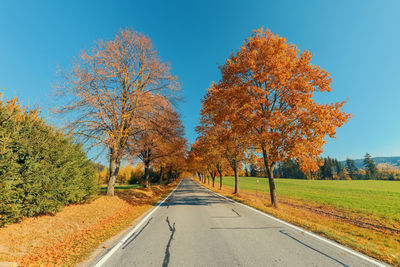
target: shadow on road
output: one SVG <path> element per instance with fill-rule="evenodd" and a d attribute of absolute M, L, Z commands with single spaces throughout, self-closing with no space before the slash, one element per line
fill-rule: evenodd
<path fill-rule="evenodd" d="M 148 222 L 142 227 L 140 231 L 136 233 L 136 232 L 131 235 L 123 244 L 122 249 L 124 249 L 140 235 L 144 229 L 148 226 L 152 219 L 151 217 Z"/>
<path fill-rule="evenodd" d="M 247 230 L 264 229 L 280 229 L 284 227 L 269 227 L 265 226 L 267 227 L 213 227 L 209 229 L 214 230 L 243 230 Z"/>
<path fill-rule="evenodd" d="M 343 266 L 349 266 L 340 261 L 322 252 L 317 249 L 310 246 L 296 238 L 291 235 L 283 230 L 280 230 L 279 232 L 284 235 L 296 241 L 304 246 L 309 248 L 314 251 L 317 252 L 322 255 L 338 263 Z"/>
<path fill-rule="evenodd" d="M 206 206 L 214 204 L 222 203 L 226 203 L 225 199 L 215 195 L 209 194 L 202 188 L 197 185 L 191 185 L 185 184 L 184 189 L 179 189 L 174 192 L 167 201 L 160 205 L 163 206 L 183 205 L 190 206 L 199 206 L 203 205 Z"/>

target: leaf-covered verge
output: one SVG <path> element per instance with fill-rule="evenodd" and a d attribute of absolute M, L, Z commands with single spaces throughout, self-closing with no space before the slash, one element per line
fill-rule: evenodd
<path fill-rule="evenodd" d="M 30 217 L 45 214 L 53 214 L 59 211 L 62 206 L 73 203 L 81 203 L 85 202 L 95 195 L 97 190 L 95 179 L 95 170 L 92 162 L 88 160 L 80 145 L 74 143 L 71 138 L 67 137 L 60 131 L 46 123 L 37 109 L 30 109 L 21 107 L 16 98 L 6 101 L 0 96 L 0 226 L 18 221 L 24 217 Z"/>
<path fill-rule="evenodd" d="M 335 208 L 335 207 L 307 200 L 307 201 L 292 197 L 284 196 L 280 196 L 280 205 L 279 209 L 274 208 L 266 203 L 270 194 L 258 191 L 257 196 L 255 190 L 250 190 L 242 189 L 239 194 L 233 194 L 233 185 L 224 185 L 221 191 L 219 188 L 218 180 L 216 180 L 217 185 L 213 186 L 201 183 L 205 187 L 216 192 L 281 219 L 328 238 L 353 249 L 380 260 L 387 262 L 396 266 L 400 266 L 400 233 L 398 226 L 393 226 L 392 224 L 384 225 L 382 219 L 370 214 L 356 213 L 349 210 Z M 196 177 L 195 181 L 199 182 Z"/>
<path fill-rule="evenodd" d="M 106 240 L 130 226 L 134 220 L 151 208 L 158 201 L 173 189 L 176 183 L 165 186 L 152 186 L 148 189 L 135 189 L 117 190 L 115 197 L 102 196 L 90 203 L 84 204 L 71 205 L 64 207 L 62 211 L 53 216 L 46 215 L 32 218 L 26 218 L 20 222 L 8 225 L 0 229 L 0 262 L 17 262 L 21 266 L 73 266 L 85 259 L 93 250 Z"/>

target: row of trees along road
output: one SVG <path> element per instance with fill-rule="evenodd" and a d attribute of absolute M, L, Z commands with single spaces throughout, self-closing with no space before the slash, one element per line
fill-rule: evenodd
<path fill-rule="evenodd" d="M 68 71 L 61 72 L 62 78 L 56 88 L 56 94 L 62 106 L 56 112 L 67 115 L 69 128 L 92 147 L 99 146 L 108 149 L 109 165 L 109 179 L 107 191 L 107 195 L 114 195 L 114 188 L 121 161 L 125 158 L 134 158 L 138 157 L 143 161 L 145 168 L 144 186 L 148 186 L 148 170 L 151 164 L 163 158 L 167 161 L 176 161 L 184 157 L 186 146 L 186 141 L 183 136 L 183 126 L 173 106 L 174 101 L 178 100 L 178 92 L 180 87 L 175 76 L 171 75 L 169 65 L 162 62 L 152 46 L 150 39 L 142 34 L 126 29 L 119 32 L 113 40 L 106 41 L 102 40 L 98 41 L 94 47 L 88 50 L 83 50 L 72 63 L 72 68 Z M 175 164 L 168 162 L 171 168 Z"/>
<path fill-rule="evenodd" d="M 247 39 L 237 52 L 232 54 L 220 68 L 221 74 L 221 80 L 211 85 L 202 101 L 201 122 L 197 130 L 199 136 L 192 146 L 189 157 L 191 168 L 200 174 L 212 167 L 216 169 L 218 164 L 225 160 L 229 163 L 235 174 L 235 193 L 238 193 L 238 179 L 237 170 L 245 155 L 250 151 L 262 157 L 269 181 L 271 201 L 273 206 L 278 207 L 275 189 L 273 170 L 278 162 L 283 162 L 289 159 L 296 159 L 303 171 L 308 172 L 317 170 L 322 163 L 319 158 L 327 137 L 335 138 L 336 128 L 341 127 L 352 116 L 344 112 L 342 108 L 345 102 L 326 104 L 317 103 L 313 98 L 315 92 L 330 92 L 332 80 L 328 72 L 311 63 L 312 54 L 306 50 L 302 54 L 294 44 L 289 44 L 286 39 L 274 34 L 269 30 L 260 29 L 254 31 L 251 37 Z"/>

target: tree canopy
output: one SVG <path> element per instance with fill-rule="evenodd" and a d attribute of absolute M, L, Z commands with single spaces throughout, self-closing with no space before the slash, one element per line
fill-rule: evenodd
<path fill-rule="evenodd" d="M 232 54 L 220 68 L 221 74 L 220 81 L 211 85 L 203 101 L 201 122 L 203 128 L 216 128 L 221 127 L 230 132 L 229 137 L 240 137 L 248 147 L 255 150 L 262 156 L 270 184 L 271 201 L 273 205 L 277 206 L 273 171 L 277 163 L 292 159 L 296 159 L 304 171 L 316 171 L 320 164 L 319 156 L 323 151 L 323 146 L 326 142 L 326 137 L 335 138 L 336 128 L 341 127 L 352 116 L 344 112 L 342 108 L 345 102 L 322 104 L 315 101 L 313 97 L 316 92 L 330 92 L 332 80 L 328 72 L 311 63 L 312 56 L 310 52 L 306 50 L 301 53 L 294 44 L 289 44 L 286 39 L 262 28 L 254 31 L 251 37 L 247 39 L 237 52 Z"/>

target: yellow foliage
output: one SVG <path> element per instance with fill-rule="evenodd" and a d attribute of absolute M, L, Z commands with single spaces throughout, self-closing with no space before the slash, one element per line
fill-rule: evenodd
<path fill-rule="evenodd" d="M 107 168 L 103 168 L 103 170 L 102 171 L 97 173 L 97 180 L 99 184 L 106 184 L 108 182 L 109 178 L 109 173 Z"/>
<path fill-rule="evenodd" d="M 142 163 L 140 162 L 136 164 L 134 169 L 133 172 L 133 178 L 134 176 L 137 180 L 141 180 L 143 178 L 144 174 L 144 168 Z"/>
<path fill-rule="evenodd" d="M 379 172 L 381 172 L 384 179 L 396 180 L 400 180 L 400 171 L 397 167 L 383 163 L 377 165 L 377 167 Z"/>
<path fill-rule="evenodd" d="M 244 168 L 240 168 L 238 172 L 238 176 L 240 177 L 244 177 L 245 175 L 245 169 Z"/>
<path fill-rule="evenodd" d="M 116 180 L 116 183 L 121 184 L 129 184 L 132 178 L 136 178 L 138 180 L 142 179 L 143 175 L 144 175 L 143 164 L 141 163 L 137 163 L 134 167 L 130 164 L 120 167 Z M 104 168 L 102 171 L 97 173 L 97 180 L 99 184 L 107 184 L 109 180 L 109 172 L 108 168 Z"/>
<path fill-rule="evenodd" d="M 121 167 L 118 173 L 116 180 L 118 184 L 129 184 L 130 181 L 133 175 L 134 170 L 132 166 L 133 165 L 128 164 L 127 166 Z"/>

